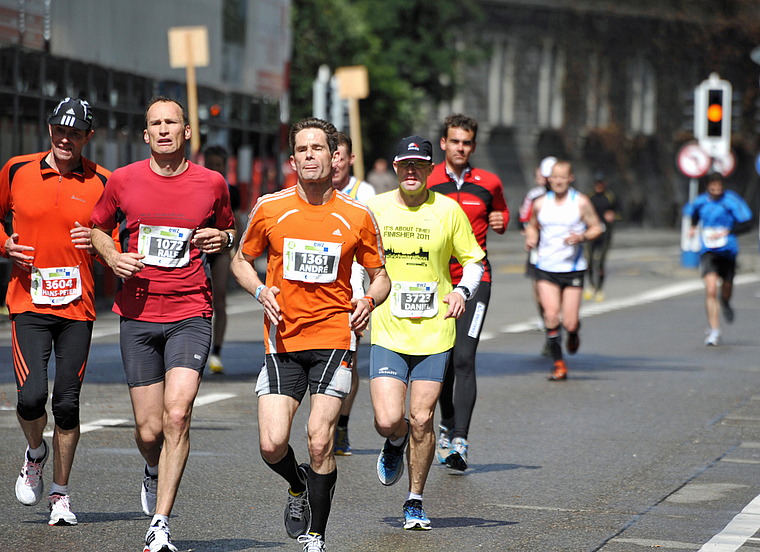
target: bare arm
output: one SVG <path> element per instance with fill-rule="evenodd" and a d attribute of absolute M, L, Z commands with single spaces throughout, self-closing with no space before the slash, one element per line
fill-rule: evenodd
<path fill-rule="evenodd" d="M 570 238 L 566 239 L 566 242 L 572 245 L 584 240 L 593 240 L 602 234 L 602 229 L 600 221 L 592 204 L 587 196 L 581 194 L 579 204 L 581 218 L 588 228 L 580 235 L 571 234 Z"/>
<path fill-rule="evenodd" d="M 234 227 L 223 230 L 211 227 L 206 227 L 195 230 L 192 240 L 193 245 L 199 249 L 202 253 L 218 253 L 222 251 L 227 247 L 228 239 L 228 233 L 232 234 L 232 243 L 235 243 L 236 235 L 236 231 Z"/>
<path fill-rule="evenodd" d="M 257 289 L 262 286 L 257 299 L 259 303 L 263 306 L 266 315 L 272 324 L 278 325 L 282 320 L 281 310 L 278 302 L 276 298 L 280 293 L 280 289 L 274 286 L 270 288 L 265 286 L 258 276 L 253 264 L 255 259 L 252 257 L 243 253 L 241 246 L 231 261 L 231 271 L 242 288 L 255 298 Z"/>
<path fill-rule="evenodd" d="M 374 268 L 365 268 L 370 278 L 370 284 L 366 296 L 360 299 L 352 298 L 351 302 L 353 310 L 351 317 L 351 329 L 355 331 L 363 331 L 368 325 L 371 311 L 384 302 L 390 292 L 391 284 L 390 279 L 384 267 Z"/>
<path fill-rule="evenodd" d="M 539 239 L 539 226 L 537 218 L 539 212 L 543 205 L 544 200 L 544 196 L 538 198 L 534 201 L 533 206 L 529 220 L 525 229 L 525 234 L 526 238 L 525 243 L 525 247 L 526 251 L 530 251 L 536 247 L 537 247 Z"/>
<path fill-rule="evenodd" d="M 119 253 L 110 234 L 97 226 L 94 226 L 91 231 L 90 236 L 91 241 L 94 248 L 100 256 L 119 278 L 126 279 L 130 278 L 142 270 L 146 266 L 140 261 L 145 256 L 135 253 Z"/>

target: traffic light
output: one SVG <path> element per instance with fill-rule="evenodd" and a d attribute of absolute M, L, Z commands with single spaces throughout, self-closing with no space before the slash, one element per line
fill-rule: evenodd
<path fill-rule="evenodd" d="M 724 116 L 723 109 L 723 90 L 719 89 L 708 89 L 707 94 L 708 94 L 706 114 L 707 120 L 707 137 L 721 137 L 723 130 L 723 120 Z"/>
<path fill-rule="evenodd" d="M 712 73 L 709 78 L 695 88 L 694 127 L 694 133 L 701 147 L 712 157 L 719 157 L 730 153 L 732 90 L 732 85 L 727 81 L 721 80 L 716 73 Z"/>

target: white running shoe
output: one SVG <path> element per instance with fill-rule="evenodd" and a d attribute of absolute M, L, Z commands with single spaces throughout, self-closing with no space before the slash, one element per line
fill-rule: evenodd
<path fill-rule="evenodd" d="M 17 479 L 15 487 L 16 497 L 20 503 L 30 506 L 35 505 L 41 500 L 44 490 L 43 477 L 43 468 L 49 456 L 49 448 L 46 442 L 43 440 L 45 447 L 45 455 L 40 459 L 36 459 L 32 460 L 29 456 L 29 447 L 25 452 L 25 462 Z"/>
<path fill-rule="evenodd" d="M 148 467 L 146 463 L 144 473 L 144 477 L 141 488 L 141 503 L 143 512 L 149 516 L 153 516 L 155 513 L 157 501 L 157 487 L 158 477 L 151 476 L 148 472 Z"/>
<path fill-rule="evenodd" d="M 720 329 L 712 329 L 709 333 L 704 343 L 707 346 L 718 346 L 720 343 Z"/>
<path fill-rule="evenodd" d="M 69 495 L 52 494 L 48 498 L 48 505 L 50 512 L 50 516 L 48 524 L 51 526 L 58 525 L 77 525 L 77 520 L 76 516 L 71 510 Z"/>
<path fill-rule="evenodd" d="M 178 552 L 178 550 L 171 542 L 171 538 L 168 524 L 162 521 L 158 521 L 148 529 L 145 539 L 145 544 L 143 552 Z"/>
<path fill-rule="evenodd" d="M 450 429 L 439 424 L 439 437 L 436 446 L 436 458 L 440 464 L 446 464 L 446 457 L 449 456 L 451 443 L 450 438 Z"/>
<path fill-rule="evenodd" d="M 310 533 L 298 536 L 297 541 L 298 543 L 303 544 L 303 552 L 323 552 L 326 550 L 324 541 L 320 535 Z"/>
<path fill-rule="evenodd" d="M 224 373 L 224 368 L 223 364 L 219 355 L 211 354 L 209 356 L 209 368 L 211 373 Z"/>

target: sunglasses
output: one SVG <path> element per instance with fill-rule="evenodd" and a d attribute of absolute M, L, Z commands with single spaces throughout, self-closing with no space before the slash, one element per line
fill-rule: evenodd
<path fill-rule="evenodd" d="M 405 170 L 409 168 L 409 166 L 413 166 L 416 170 L 422 170 L 430 166 L 430 162 L 419 160 L 401 160 L 396 163 L 397 167 L 401 170 Z"/>

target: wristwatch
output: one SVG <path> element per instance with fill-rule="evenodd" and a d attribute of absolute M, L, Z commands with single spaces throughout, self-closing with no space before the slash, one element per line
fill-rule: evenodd
<path fill-rule="evenodd" d="M 467 288 L 463 286 L 457 285 L 459 286 L 455 286 L 455 289 L 459 289 L 463 292 L 465 299 L 465 300 L 469 300 L 471 295 L 470 290 Z"/>
<path fill-rule="evenodd" d="M 234 238 L 232 233 L 227 231 L 224 232 L 227 236 L 227 243 L 225 247 L 225 249 L 231 249 L 233 246 L 234 242 Z"/>

